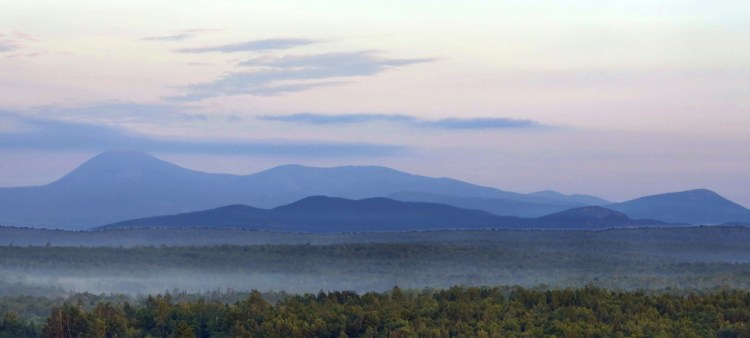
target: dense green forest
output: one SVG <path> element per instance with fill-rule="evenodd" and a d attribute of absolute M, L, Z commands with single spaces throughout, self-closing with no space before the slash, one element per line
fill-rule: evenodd
<path fill-rule="evenodd" d="M 129 299 L 99 299 L 95 296 L 78 298 L 75 303 L 67 302 L 51 307 L 48 317 L 35 321 L 21 317 L 13 312 L 7 312 L 0 323 L 0 337 L 336 337 L 658 337 L 750 337 L 750 292 L 733 290 L 683 294 L 665 293 L 615 292 L 588 286 L 580 289 L 543 290 L 519 288 L 469 288 L 455 287 L 443 290 L 401 290 L 397 286 L 386 292 L 358 294 L 350 291 L 320 292 L 316 294 L 288 295 L 269 302 L 260 292 L 250 292 L 241 300 L 229 304 L 216 299 L 191 299 L 187 296 L 150 296 L 131 303 Z M 27 305 L 32 306 L 42 298 L 28 298 Z"/>

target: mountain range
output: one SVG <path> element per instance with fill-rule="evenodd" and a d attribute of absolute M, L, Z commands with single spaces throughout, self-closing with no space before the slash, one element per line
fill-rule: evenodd
<path fill-rule="evenodd" d="M 663 222 L 646 220 L 634 220 L 619 212 L 601 207 L 593 206 L 576 208 L 537 218 L 523 218 L 512 216 L 498 216 L 485 211 L 459 208 L 442 204 L 419 202 L 403 202 L 381 197 L 357 200 L 320 196 L 311 196 L 290 204 L 270 209 L 263 209 L 242 205 L 233 205 L 209 210 L 172 215 L 135 219 L 102 226 L 96 229 L 141 228 L 235 228 L 263 230 L 303 232 L 333 232 L 410 231 L 450 229 L 561 229 L 570 230 L 667 225 Z"/>
<path fill-rule="evenodd" d="M 311 196 L 326 196 L 357 200 L 382 197 L 403 202 L 425 202 L 448 205 L 459 208 L 480 210 L 494 215 L 533 218 L 584 206 L 601 206 L 621 212 L 633 219 L 653 219 L 672 223 L 715 224 L 730 222 L 750 222 L 750 210 L 707 190 L 700 190 L 649 196 L 621 203 L 614 203 L 589 195 L 564 195 L 550 190 L 528 194 L 505 191 L 448 178 L 432 178 L 376 166 L 348 166 L 328 168 L 318 168 L 295 165 L 284 165 L 250 175 L 237 175 L 206 173 L 183 168 L 140 152 L 107 151 L 90 159 L 63 177 L 47 185 L 32 187 L 0 188 L 0 223 L 4 225 L 70 229 L 84 229 L 131 219 L 191 212 L 240 204 L 268 210 L 291 204 Z"/>

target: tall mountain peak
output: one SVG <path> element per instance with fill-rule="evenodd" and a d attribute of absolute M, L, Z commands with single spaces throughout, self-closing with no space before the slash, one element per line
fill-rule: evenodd
<path fill-rule="evenodd" d="M 75 184 L 84 182 L 113 183 L 118 181 L 127 180 L 135 181 L 145 177 L 175 173 L 181 171 L 188 171 L 188 170 L 157 158 L 151 155 L 142 152 L 122 150 L 108 150 L 93 157 L 82 164 L 71 172 L 52 184 L 53 185 Z"/>
<path fill-rule="evenodd" d="M 141 152 L 122 150 L 108 150 L 91 158 L 80 165 L 76 170 L 88 170 L 121 169 L 131 168 L 135 167 L 156 165 L 158 163 L 169 164 L 149 154 Z"/>

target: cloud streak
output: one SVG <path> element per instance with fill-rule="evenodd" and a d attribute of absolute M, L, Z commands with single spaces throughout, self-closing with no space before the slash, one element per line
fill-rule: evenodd
<path fill-rule="evenodd" d="M 259 120 L 318 125 L 351 124 L 375 122 L 386 122 L 403 124 L 414 127 L 455 130 L 504 129 L 516 129 L 542 127 L 543 125 L 536 121 L 525 119 L 497 118 L 447 118 L 435 120 L 420 119 L 414 116 L 399 114 L 376 114 L 370 113 L 333 115 L 329 114 L 301 113 L 296 114 L 278 115 L 263 115 L 256 117 Z"/>
<path fill-rule="evenodd" d="M 396 122 L 415 122 L 416 118 L 407 115 L 395 114 L 374 114 L 370 113 L 333 115 L 309 113 L 297 113 L 299 114 L 277 115 L 261 115 L 256 118 L 260 120 L 312 124 L 318 124 L 322 125 L 329 124 L 349 124 L 373 122 L 379 121 Z"/>
<path fill-rule="evenodd" d="M 0 55 L 2 55 L 6 58 L 29 58 L 36 57 L 48 54 L 48 51 L 35 51 L 33 50 L 29 51 L 28 44 L 39 40 L 34 36 L 23 32 L 15 31 L 16 32 L 4 33 L 0 33 Z"/>
<path fill-rule="evenodd" d="M 142 38 L 141 40 L 146 41 L 160 41 L 164 42 L 173 41 L 179 41 L 184 40 L 190 38 L 194 36 L 194 34 L 188 33 L 182 33 L 178 34 L 167 35 L 157 36 L 151 36 Z"/>
<path fill-rule="evenodd" d="M 0 37 L 0 52 L 9 52 L 14 51 L 20 48 L 19 44 L 13 41 L 5 40 Z"/>
<path fill-rule="evenodd" d="M 23 42 L 28 41 L 33 41 L 36 39 L 32 36 L 21 32 L 14 32 L 12 33 L 0 33 L 0 53 L 10 52 L 14 52 L 19 50 L 23 48 Z"/>
<path fill-rule="evenodd" d="M 278 39 L 272 39 L 256 40 L 239 43 L 205 47 L 189 48 L 176 49 L 175 52 L 182 53 L 188 53 L 192 54 L 197 53 L 229 53 L 246 52 L 269 51 L 287 49 L 319 43 L 321 40 L 293 38 L 280 38 Z"/>
<path fill-rule="evenodd" d="M 247 71 L 233 72 L 211 82 L 195 84 L 186 87 L 187 91 L 184 95 L 171 98 L 178 101 L 195 101 L 212 97 L 247 94 L 251 95 L 270 96 L 306 90 L 322 86 L 328 86 L 340 84 L 342 78 L 370 76 L 395 68 L 434 61 L 428 58 L 386 58 L 373 51 L 360 51 L 344 53 L 331 53 L 251 59 L 239 65 L 252 68 Z"/>
<path fill-rule="evenodd" d="M 419 124 L 427 127 L 445 129 L 507 129 L 530 128 L 542 126 L 536 121 L 525 119 L 495 118 L 447 118 L 434 121 L 424 121 Z"/>
<path fill-rule="evenodd" d="M 146 37 L 139 39 L 143 41 L 166 42 L 180 41 L 188 39 L 194 37 L 199 34 L 203 33 L 210 32 L 220 31 L 220 29 L 189 29 L 185 30 L 181 30 L 174 34 L 164 35 L 155 35 Z"/>
<path fill-rule="evenodd" d="M 273 157 L 290 156 L 311 158 L 322 157 L 363 157 L 396 155 L 408 150 L 400 146 L 381 144 L 346 142 L 325 142 L 310 140 L 284 140 L 280 141 L 264 140 L 231 140 L 168 138 L 145 135 L 131 132 L 124 129 L 95 124 L 79 123 L 37 118 L 26 118 L 0 113 L 0 117 L 19 119 L 25 127 L 15 131 L 0 131 L 0 148 L 11 149 L 78 150 L 102 151 L 108 149 L 126 149 L 150 152 L 192 153 L 234 155 L 249 155 Z"/>

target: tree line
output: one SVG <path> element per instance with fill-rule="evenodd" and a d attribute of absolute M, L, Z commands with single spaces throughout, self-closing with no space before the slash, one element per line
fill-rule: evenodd
<path fill-rule="evenodd" d="M 146 297 L 140 304 L 112 301 L 101 301 L 92 306 L 67 303 L 53 308 L 47 318 L 36 324 L 22 319 L 12 313 L 6 313 L 0 325 L 0 337 L 302 337 L 614 337 L 750 337 L 750 292 L 743 290 L 725 290 L 702 293 L 646 293 L 634 291 L 612 291 L 591 286 L 581 288 L 549 290 L 519 288 L 457 287 L 441 290 L 403 290 L 397 287 L 382 293 L 369 292 L 361 295 L 351 291 L 320 292 L 316 294 L 290 295 L 271 303 L 258 291 L 251 292 L 242 300 L 229 304 L 220 301 L 201 299 L 176 299 L 170 294 Z"/>
<path fill-rule="evenodd" d="M 617 244 L 610 241 L 590 242 L 583 240 L 556 242 L 551 240 L 526 246 L 504 242 L 406 243 L 363 243 L 328 245 L 264 245 L 242 246 L 99 248 L 77 247 L 0 247 L 0 295 L 53 295 L 67 292 L 126 293 L 159 293 L 176 288 L 193 291 L 221 288 L 276 290 L 280 288 L 293 293 L 315 292 L 320 289 L 330 290 L 383 291 L 394 285 L 410 288 L 446 288 L 452 285 L 512 285 L 533 286 L 544 284 L 554 287 L 579 287 L 591 282 L 598 286 L 614 289 L 662 288 L 699 289 L 721 287 L 750 289 L 750 247 L 745 243 L 722 243 L 723 248 L 688 244 L 678 241 L 659 242 L 659 250 L 634 244 Z"/>

